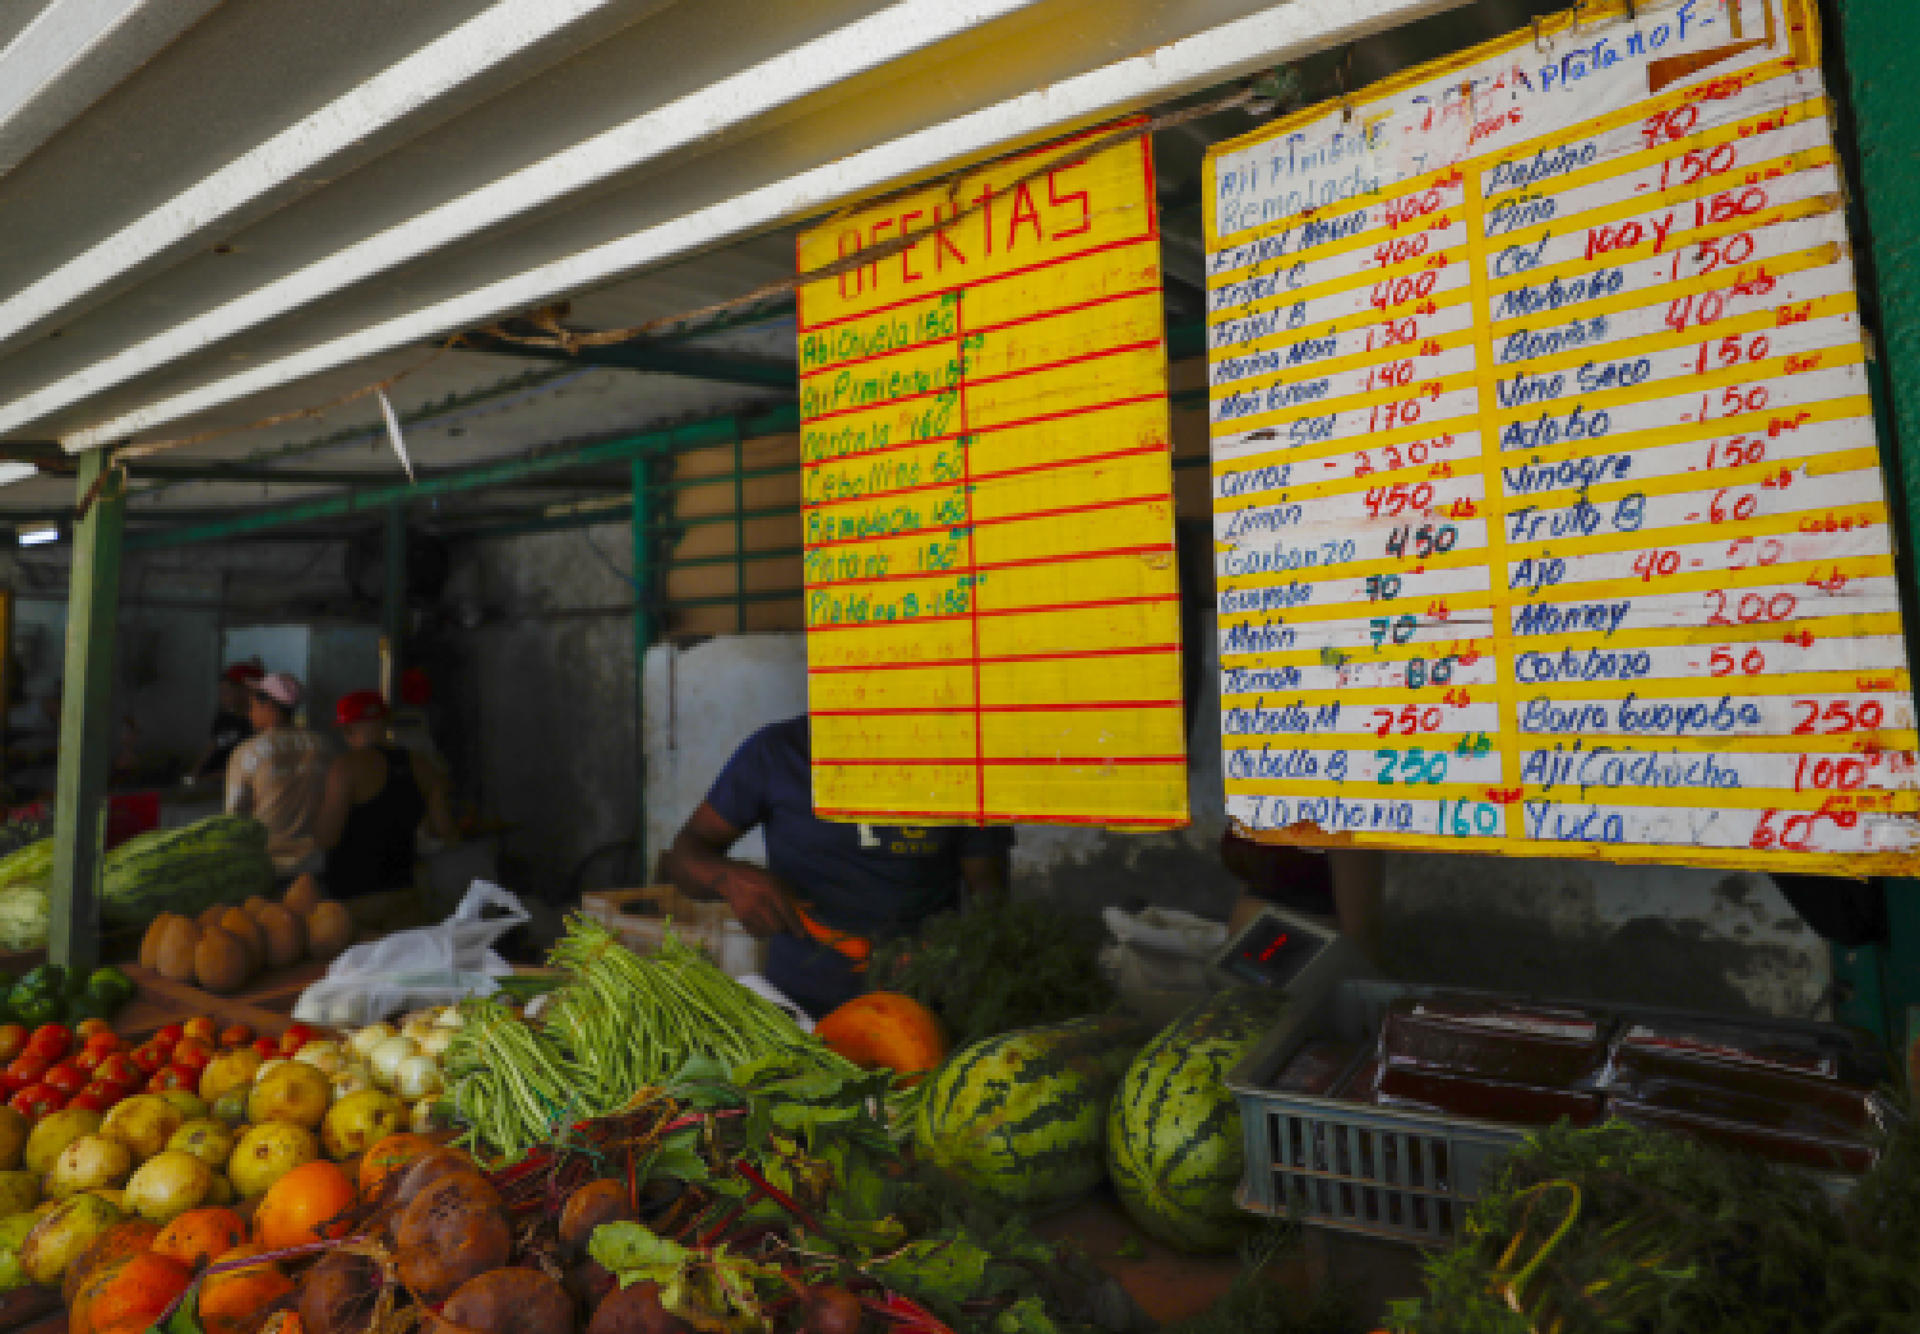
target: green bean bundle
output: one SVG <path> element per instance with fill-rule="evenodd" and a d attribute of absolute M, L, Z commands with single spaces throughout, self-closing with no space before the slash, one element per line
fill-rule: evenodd
<path fill-rule="evenodd" d="M 681 942 L 670 930 L 656 953 L 643 959 L 624 947 L 608 928 L 576 915 L 549 958 L 570 980 L 555 996 L 545 1022 L 570 1054 L 589 1102 L 604 1114 L 620 1109 L 638 1089 L 664 1084 L 696 1056 L 711 1057 L 729 1068 L 783 1052 L 837 1072 L 853 1068 L 799 1029 L 786 1014 L 721 971 L 704 953 Z"/>
<path fill-rule="evenodd" d="M 581 1076 L 551 1036 L 528 1025 L 497 999 L 471 999 L 460 1003 L 462 1022 L 444 1056 L 443 1067 L 455 1116 L 469 1127 L 461 1142 L 486 1146 L 506 1160 L 517 1160 L 532 1146 L 547 1142 L 556 1131 L 595 1111 L 583 1100 Z"/>

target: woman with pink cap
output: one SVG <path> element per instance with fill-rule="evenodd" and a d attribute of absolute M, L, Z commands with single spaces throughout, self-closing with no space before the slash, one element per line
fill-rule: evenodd
<path fill-rule="evenodd" d="M 412 887 L 415 881 L 416 834 L 424 819 L 436 835 L 451 843 L 457 835 L 442 774 L 417 753 L 386 744 L 390 710 L 378 691 L 362 690 L 341 697 L 336 705 L 336 722 L 347 747 L 331 764 L 318 825 L 319 842 L 326 850 L 323 878 L 330 894 L 342 899 Z"/>
<path fill-rule="evenodd" d="M 268 851 L 282 877 L 316 868 L 321 845 L 315 834 L 334 749 L 324 737 L 295 721 L 304 692 L 300 681 L 288 673 L 266 673 L 249 685 L 248 714 L 256 735 L 236 747 L 227 766 L 226 809 L 230 814 L 250 815 L 268 828 Z"/>

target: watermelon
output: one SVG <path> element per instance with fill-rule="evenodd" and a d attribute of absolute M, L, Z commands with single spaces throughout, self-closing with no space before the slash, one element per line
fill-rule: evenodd
<path fill-rule="evenodd" d="M 913 1119 L 917 1154 L 993 1202 L 1029 1211 L 1062 1203 L 1096 1186 L 1104 1174 L 1107 1108 L 1114 1089 L 1143 1036 L 1132 1021 L 1110 1017 L 1091 1017 L 1024 1029 L 979 1040 L 957 1052 L 928 1079 Z"/>
<path fill-rule="evenodd" d="M 106 856 L 102 873 L 100 913 L 106 927 L 141 927 L 162 910 L 190 915 L 216 903 L 239 903 L 250 896 L 271 894 L 275 870 L 266 850 L 267 834 L 264 825 L 244 816 L 217 815 L 179 829 L 158 830 L 133 838 Z"/>
<path fill-rule="evenodd" d="M 1224 1083 L 1229 1072 L 1272 1027 L 1285 1005 L 1282 994 L 1260 987 L 1225 991 L 1181 1015 L 1142 1049 L 1127 1070 L 1113 1100 L 1108 1121 L 1108 1167 L 1125 1210 L 1144 1231 L 1178 1248 L 1192 1252 L 1230 1249 L 1243 1235 L 1245 1218 L 1234 1200 L 1244 1163 L 1241 1117 L 1235 1097 Z"/>

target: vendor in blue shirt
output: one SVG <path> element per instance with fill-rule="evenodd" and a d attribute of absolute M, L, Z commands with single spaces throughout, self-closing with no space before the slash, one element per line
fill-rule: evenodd
<path fill-rule="evenodd" d="M 677 836 L 665 862 L 674 885 L 693 896 L 724 898 L 747 930 L 770 940 L 765 975 L 773 985 L 817 1018 L 866 989 L 858 957 L 865 943 L 911 933 L 929 916 L 958 905 L 962 883 L 974 897 L 1004 894 L 1003 862 L 1012 831 L 969 827 L 891 826 L 829 822 L 813 814 L 809 721 L 803 716 L 765 726 L 742 743 Z M 764 830 L 768 866 L 763 868 L 726 856 L 740 838 L 756 826 Z"/>

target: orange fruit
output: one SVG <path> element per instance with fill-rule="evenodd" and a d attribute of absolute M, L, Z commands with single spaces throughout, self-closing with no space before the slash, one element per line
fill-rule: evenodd
<path fill-rule="evenodd" d="M 74 1304 L 80 1289 L 90 1274 L 99 1266 L 151 1249 L 160 1231 L 157 1225 L 145 1220 L 134 1220 L 113 1225 L 86 1246 L 69 1265 L 63 1279 L 61 1293 L 63 1302 L 70 1306 Z"/>
<path fill-rule="evenodd" d="M 129 1324 L 143 1328 L 155 1321 L 192 1282 L 191 1270 L 177 1261 L 147 1251 L 121 1257 L 93 1270 L 82 1285 L 69 1313 L 69 1334 L 93 1334 Z"/>
<path fill-rule="evenodd" d="M 263 1311 L 292 1291 L 294 1285 L 277 1264 L 269 1262 L 215 1274 L 203 1279 L 199 1293 L 197 1313 L 205 1334 L 244 1334 L 258 1324 Z M 221 1254 L 213 1263 L 223 1264 L 263 1253 L 259 1246 L 241 1246 Z"/>
<path fill-rule="evenodd" d="M 336 1164 L 325 1160 L 315 1160 L 298 1166 L 275 1182 L 262 1198 L 254 1219 L 255 1238 L 270 1250 L 279 1250 L 346 1234 L 347 1226 L 344 1216 L 358 1201 L 353 1184 Z"/>
<path fill-rule="evenodd" d="M 192 1267 L 241 1245 L 247 1239 L 247 1225 L 233 1210 L 223 1207 L 204 1207 L 181 1214 L 161 1229 L 152 1246 L 153 1251 Z"/>
<path fill-rule="evenodd" d="M 359 1190 L 363 1199 L 374 1200 L 383 1186 L 399 1177 L 416 1159 L 437 1147 L 433 1140 L 407 1131 L 386 1136 L 369 1147 L 363 1156 L 358 1173 Z"/>

